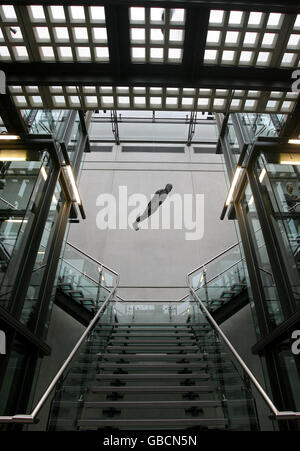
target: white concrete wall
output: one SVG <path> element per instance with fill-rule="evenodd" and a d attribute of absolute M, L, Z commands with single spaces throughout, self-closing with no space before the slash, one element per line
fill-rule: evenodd
<path fill-rule="evenodd" d="M 227 191 L 223 166 L 219 155 L 209 154 L 195 154 L 192 147 L 185 147 L 185 153 L 180 154 L 143 152 L 133 153 L 122 152 L 120 146 L 113 146 L 113 152 L 93 152 L 86 155 L 79 187 L 87 219 L 79 224 L 72 224 L 70 228 L 69 241 L 120 273 L 120 287 L 119 294 L 127 299 L 178 299 L 186 293 L 185 284 L 186 273 L 213 257 L 218 253 L 237 241 L 233 221 L 219 220 Z M 204 237 L 197 241 L 186 241 L 185 236 L 186 230 L 141 230 L 137 232 L 132 230 L 98 230 L 96 223 L 96 216 L 100 209 L 96 204 L 97 197 L 104 193 L 113 193 L 117 199 L 119 186 L 127 186 L 129 195 L 142 192 L 149 199 L 156 190 L 164 187 L 168 183 L 174 184 L 172 193 L 187 194 L 204 194 Z"/>

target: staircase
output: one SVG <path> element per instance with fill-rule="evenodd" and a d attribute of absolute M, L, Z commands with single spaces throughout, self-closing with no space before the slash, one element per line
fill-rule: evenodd
<path fill-rule="evenodd" d="M 192 324 L 190 315 L 188 322 L 144 323 L 130 323 L 98 324 L 84 345 L 68 375 L 59 385 L 53 401 L 47 430 L 61 430 L 96 431 L 108 428 L 118 430 L 191 430 L 254 430 L 258 429 L 253 398 L 247 385 L 240 377 L 223 346 L 207 322 L 203 321 L 197 324 Z"/>

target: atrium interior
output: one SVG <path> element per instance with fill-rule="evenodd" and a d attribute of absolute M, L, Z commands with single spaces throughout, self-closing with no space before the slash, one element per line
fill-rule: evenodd
<path fill-rule="evenodd" d="M 96 0 L 53 2 L 49 0 L 3 1 L 0 10 L 0 431 L 182 431 L 300 431 L 300 7 L 298 1 L 230 2 L 195 0 Z"/>

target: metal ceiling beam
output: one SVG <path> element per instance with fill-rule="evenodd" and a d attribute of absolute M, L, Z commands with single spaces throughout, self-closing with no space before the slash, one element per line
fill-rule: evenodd
<path fill-rule="evenodd" d="M 0 97 L 0 115 L 5 126 L 8 132 L 8 133 L 19 134 L 27 134 L 27 128 L 19 110 L 16 107 L 9 94 L 2 94 Z"/>
<path fill-rule="evenodd" d="M 298 100 L 296 104 L 295 108 L 292 114 L 290 114 L 280 134 L 280 136 L 284 137 L 293 138 L 298 138 L 300 135 L 300 100 Z"/>
<path fill-rule="evenodd" d="M 266 12 L 271 11 L 277 12 L 294 13 L 300 12 L 299 0 L 291 0 L 287 2 L 283 0 L 278 1 L 272 0 L 257 1 L 241 0 L 226 1 L 218 0 L 150 0 L 104 0 L 100 1 L 94 0 L 66 0 L 62 3 L 65 5 L 78 5 L 93 6 L 91 5 L 108 6 L 120 5 L 127 6 L 161 7 L 170 8 L 195 8 L 202 7 L 212 9 L 234 10 L 255 11 L 262 11 Z M 6 0 L 4 4 L 23 5 L 51 5 L 60 3 L 53 0 L 18 0 L 12 1 Z"/>
<path fill-rule="evenodd" d="M 189 67 L 163 64 L 131 64 L 128 68 L 124 67 L 121 76 L 112 64 L 99 63 L 45 63 L 41 62 L 21 63 L 1 63 L 0 67 L 6 74 L 7 85 L 37 85 L 41 86 L 56 85 L 125 86 L 147 86 L 204 88 L 275 91 L 291 91 L 293 70 L 270 68 L 252 68 L 221 66 L 202 67 L 196 80 L 192 74 Z"/>

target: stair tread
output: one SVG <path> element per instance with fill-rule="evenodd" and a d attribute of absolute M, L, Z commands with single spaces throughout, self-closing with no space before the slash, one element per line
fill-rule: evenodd
<path fill-rule="evenodd" d="M 115 391 L 120 392 L 189 392 L 206 391 L 208 390 L 215 391 L 213 385 L 203 386 L 198 386 L 194 385 L 192 386 L 128 386 L 126 387 L 122 386 L 118 387 L 112 386 L 92 386 L 91 389 L 92 392 L 111 392 Z"/>
<path fill-rule="evenodd" d="M 89 402 L 85 402 L 84 406 L 88 408 L 99 407 L 133 407 L 137 406 L 137 407 L 141 406 L 150 407 L 175 407 L 173 406 L 180 407 L 194 406 L 209 407 L 222 407 L 222 402 L 218 400 L 206 400 L 198 401 L 200 400 L 184 401 L 179 401 L 111 401 Z"/>
<path fill-rule="evenodd" d="M 150 426 L 163 426 L 170 425 L 170 426 L 179 424 L 180 425 L 204 425 L 223 426 L 227 426 L 228 420 L 224 418 L 194 418 L 166 419 L 162 418 L 163 419 L 115 419 L 101 420 L 96 419 L 78 420 L 78 426 L 84 427 L 110 426 Z"/>
<path fill-rule="evenodd" d="M 183 374 L 160 374 L 152 373 L 130 374 L 115 374 L 111 373 L 109 374 L 97 374 L 96 377 L 97 380 L 114 379 L 126 380 L 127 379 L 145 379 L 149 378 L 156 379 L 209 379 L 210 377 L 209 373 L 197 374 L 193 374 L 189 373 Z"/>

